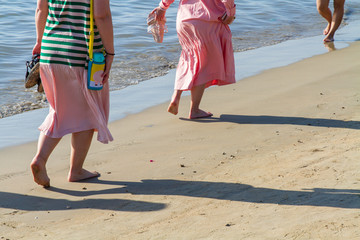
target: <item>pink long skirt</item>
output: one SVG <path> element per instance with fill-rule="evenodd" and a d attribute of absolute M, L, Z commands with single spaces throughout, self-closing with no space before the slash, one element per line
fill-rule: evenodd
<path fill-rule="evenodd" d="M 232 35 L 229 27 L 226 25 L 219 22 L 213 22 L 198 20 L 187 20 L 185 21 L 178 21 L 177 29 L 180 45 L 182 46 L 182 50 L 178 65 L 176 74 L 175 87 L 176 90 L 191 90 L 193 86 L 197 86 L 203 84 L 207 87 L 214 85 L 223 85 L 235 83 L 235 70 L 234 57 L 232 43 Z"/>
<path fill-rule="evenodd" d="M 109 114 L 109 88 L 106 82 L 103 89 L 99 91 L 88 90 L 86 85 L 87 73 L 85 69 L 80 67 L 70 67 L 65 65 L 53 64 L 40 64 L 40 74 L 45 93 L 50 106 L 49 113 L 39 129 L 47 136 L 54 138 L 60 138 L 67 134 L 93 129 L 98 132 L 97 140 L 104 143 L 114 140 L 107 126 Z"/>

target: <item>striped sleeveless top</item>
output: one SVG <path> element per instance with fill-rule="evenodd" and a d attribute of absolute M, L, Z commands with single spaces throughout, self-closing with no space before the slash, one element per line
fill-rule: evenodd
<path fill-rule="evenodd" d="M 87 68 L 88 49 L 90 25 L 90 0 L 48 0 L 48 9 L 49 11 L 43 36 L 42 40 L 40 62 L 42 64 L 58 64 L 67 65 L 71 67 L 82 67 Z M 94 51 L 100 51 L 103 46 L 99 33 L 95 24 L 94 25 L 94 31 L 95 35 L 94 40 Z"/>

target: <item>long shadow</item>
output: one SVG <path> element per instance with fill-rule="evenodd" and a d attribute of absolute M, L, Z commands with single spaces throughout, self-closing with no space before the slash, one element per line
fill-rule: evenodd
<path fill-rule="evenodd" d="M 277 116 L 272 116 L 260 115 L 256 116 L 240 115 L 233 115 L 223 114 L 218 118 L 214 117 L 197 119 L 192 120 L 184 118 L 180 118 L 181 120 L 188 121 L 204 123 L 228 122 L 240 124 L 256 124 L 267 125 L 265 124 L 273 125 L 292 125 L 313 126 L 317 127 L 338 128 L 352 129 L 359 130 L 360 128 L 360 121 L 348 121 L 332 119 L 316 118 L 295 117 Z"/>
<path fill-rule="evenodd" d="M 324 188 L 304 189 L 300 191 L 286 190 L 266 188 L 259 188 L 244 184 L 237 183 L 215 182 L 188 181 L 172 180 L 143 180 L 140 182 L 130 182 L 97 180 L 93 179 L 92 183 L 108 185 L 122 186 L 98 191 L 74 191 L 57 188 L 50 188 L 50 190 L 56 192 L 73 196 L 85 196 L 101 194 L 113 194 L 130 193 L 134 195 L 164 195 L 183 196 L 201 198 L 206 198 L 222 200 L 227 200 L 243 202 L 260 203 L 284 205 L 297 206 L 306 206 L 329 207 L 352 209 L 360 209 L 360 189 L 328 189 Z"/>
<path fill-rule="evenodd" d="M 73 201 L 65 199 L 57 199 L 26 195 L 14 193 L 4 192 L 0 192 L 0 208 L 5 208 L 21 210 L 32 211 L 51 211 L 60 210 L 83 209 L 100 209 L 118 211 L 140 212 L 153 211 L 157 211 L 166 208 L 166 204 L 140 201 L 117 199 L 84 199 L 77 201 Z"/>

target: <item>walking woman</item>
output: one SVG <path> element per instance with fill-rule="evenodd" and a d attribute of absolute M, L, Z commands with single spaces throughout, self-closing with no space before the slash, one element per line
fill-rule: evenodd
<path fill-rule="evenodd" d="M 98 132 L 97 139 L 103 143 L 107 143 L 113 139 L 107 126 L 109 113 L 109 92 L 108 79 L 114 55 L 112 19 L 110 9 L 109 0 L 69 0 L 65 1 L 49 0 L 38 0 L 35 19 L 37 34 L 37 40 L 33 50 L 33 54 L 40 54 L 40 74 L 45 93 L 50 106 L 49 114 L 39 128 L 40 132 L 37 152 L 31 163 L 31 167 L 35 182 L 45 187 L 50 187 L 50 180 L 47 174 L 46 165 L 48 158 L 63 136 L 72 133 L 71 144 L 70 167 L 68 181 L 73 182 L 99 176 L 98 172 L 85 170 L 83 164 L 91 144 L 94 131 Z M 98 91 L 88 90 L 86 85 L 87 73 L 87 61 L 90 18 L 90 1 L 93 1 L 93 5 L 95 24 L 95 30 L 94 51 L 99 51 L 104 47 L 107 53 L 105 60 L 105 69 L 102 75 L 104 88 Z"/>
<path fill-rule="evenodd" d="M 232 35 L 228 25 L 232 23 L 235 18 L 235 7 L 234 0 L 180 0 L 177 16 L 177 24 L 176 26 L 179 40 L 182 50 L 177 69 L 174 91 L 168 110 L 172 114 L 177 114 L 182 91 L 191 90 L 191 103 L 189 117 L 191 119 L 207 117 L 211 117 L 212 113 L 199 109 L 200 104 L 205 88 L 214 85 L 223 85 L 235 83 L 235 73 L 234 58 L 232 44 Z M 156 13 L 156 19 L 160 21 L 164 18 L 166 11 L 175 0 L 162 0 L 157 8 L 152 11 Z"/>

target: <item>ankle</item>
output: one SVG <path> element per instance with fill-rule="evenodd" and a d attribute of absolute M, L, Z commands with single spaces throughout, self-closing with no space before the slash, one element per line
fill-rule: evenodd
<path fill-rule="evenodd" d="M 46 165 L 47 159 L 41 157 L 41 156 L 38 155 L 34 157 L 30 165 L 33 166 L 41 167 Z"/>

